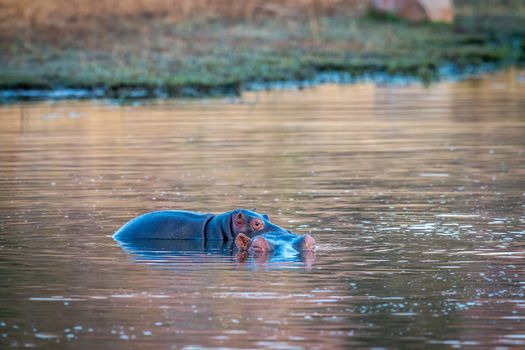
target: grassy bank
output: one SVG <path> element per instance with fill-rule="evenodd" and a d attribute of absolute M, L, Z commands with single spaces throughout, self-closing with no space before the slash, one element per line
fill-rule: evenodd
<path fill-rule="evenodd" d="M 95 2 L 98 6 L 82 7 L 86 2 L 53 2 L 57 8 L 50 7 L 47 13 L 33 4 L 49 4 L 49 0 L 12 2 L 0 0 L 0 82 L 0 90 L 15 89 L 97 88 L 103 96 L 128 97 L 136 87 L 144 90 L 140 96 L 177 96 L 237 93 L 249 82 L 310 79 L 320 72 L 342 72 L 357 76 L 377 72 L 416 76 L 428 81 L 437 78 L 441 66 L 451 64 L 458 68 L 489 63 L 500 65 L 512 64 L 525 60 L 525 1 L 500 1 L 496 2 L 456 1 L 456 19 L 454 24 L 412 24 L 393 18 L 387 18 L 368 13 L 362 2 L 343 1 L 265 2 L 255 0 L 248 2 L 252 6 L 232 6 L 233 1 L 203 2 L 177 2 L 169 8 L 170 1 L 127 2 L 125 7 L 116 7 L 106 0 Z"/>

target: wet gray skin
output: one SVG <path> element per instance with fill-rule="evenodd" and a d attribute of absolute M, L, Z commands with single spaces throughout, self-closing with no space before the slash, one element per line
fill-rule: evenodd
<path fill-rule="evenodd" d="M 116 240 L 122 242 L 129 242 L 139 240 L 185 240 L 226 241 L 233 240 L 241 232 L 250 237 L 269 232 L 287 232 L 286 230 L 270 222 L 267 215 L 244 209 L 238 209 L 216 215 L 209 213 L 202 213 L 178 210 L 169 210 L 149 212 L 132 219 L 122 226 L 112 237 Z"/>

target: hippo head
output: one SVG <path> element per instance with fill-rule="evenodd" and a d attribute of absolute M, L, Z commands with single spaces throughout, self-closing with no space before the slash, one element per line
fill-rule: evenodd
<path fill-rule="evenodd" d="M 235 241 L 237 248 L 242 251 L 252 252 L 257 254 L 271 252 L 290 252 L 294 253 L 311 252 L 315 251 L 316 247 L 316 240 L 308 234 L 302 236 L 287 232 L 268 232 L 251 238 L 243 233 L 239 233 Z"/>
<path fill-rule="evenodd" d="M 239 209 L 232 212 L 231 217 L 231 227 L 235 237 L 242 233 L 250 238 L 263 234 L 271 232 L 281 232 L 286 233 L 286 230 L 278 226 L 271 223 L 268 216 L 265 214 L 261 214 L 245 209 Z"/>

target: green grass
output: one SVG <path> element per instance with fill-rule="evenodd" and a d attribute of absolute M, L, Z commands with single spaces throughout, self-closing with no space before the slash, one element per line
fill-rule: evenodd
<path fill-rule="evenodd" d="M 246 83 L 285 80 L 310 79 L 320 72 L 335 71 L 358 75 L 378 72 L 415 76 L 427 81 L 436 79 L 440 65 L 453 64 L 460 68 L 490 63 L 498 65 L 516 64 L 525 60 L 525 15 L 521 12 L 509 15 L 503 14 L 473 15 L 467 13 L 458 15 L 454 24 L 411 24 L 395 18 L 384 18 L 373 15 L 358 18 L 346 15 L 319 18 L 319 32 L 313 36 L 308 21 L 294 20 L 266 20 L 256 23 L 244 21 L 206 20 L 188 20 L 172 22 L 162 18 L 144 18 L 139 21 L 121 18 L 81 35 L 77 32 L 60 29 L 61 40 L 53 40 L 57 31 L 23 32 L 0 39 L 0 89 L 20 88 L 25 89 L 36 88 L 79 87 L 83 88 L 102 87 L 106 89 L 108 96 L 125 96 L 127 88 L 143 87 L 152 93 L 160 88 L 170 96 L 238 93 Z"/>

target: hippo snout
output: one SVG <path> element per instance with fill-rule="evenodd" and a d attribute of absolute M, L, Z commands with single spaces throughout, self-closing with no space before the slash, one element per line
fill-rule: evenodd
<path fill-rule="evenodd" d="M 272 250 L 270 244 L 267 239 L 261 236 L 257 236 L 251 240 L 251 244 L 250 248 L 254 251 L 252 252 L 259 253 L 268 252 Z"/>
<path fill-rule="evenodd" d="M 253 238 L 249 237 L 243 233 L 239 233 L 235 240 L 236 245 L 240 250 L 249 251 L 256 253 L 275 251 L 285 251 L 290 248 L 298 252 L 313 252 L 316 248 L 316 242 L 314 238 L 308 234 L 302 236 L 287 232 L 273 232 L 259 235 Z"/>
<path fill-rule="evenodd" d="M 315 251 L 316 247 L 316 242 L 314 238 L 308 234 L 305 234 L 303 237 L 303 245 L 302 250 L 307 251 Z"/>

